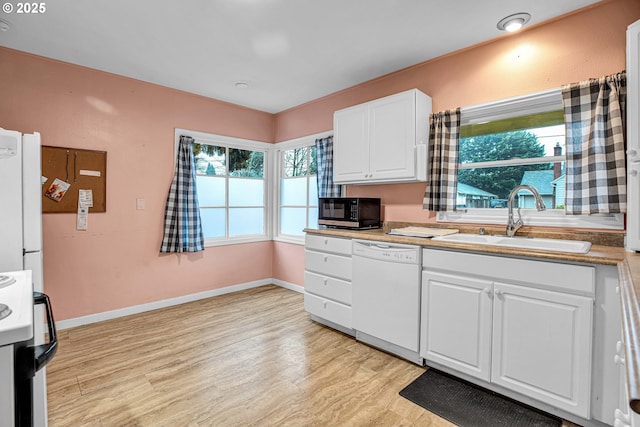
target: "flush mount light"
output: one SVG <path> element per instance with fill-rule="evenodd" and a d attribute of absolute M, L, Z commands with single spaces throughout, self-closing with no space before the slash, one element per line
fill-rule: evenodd
<path fill-rule="evenodd" d="M 250 86 L 249 85 L 247 82 L 240 81 L 235 83 L 235 87 L 239 89 L 246 89 Z"/>
<path fill-rule="evenodd" d="M 518 13 L 506 17 L 499 21 L 497 25 L 497 29 L 504 31 L 513 32 L 518 30 L 527 23 L 531 19 L 531 15 L 527 13 Z"/>

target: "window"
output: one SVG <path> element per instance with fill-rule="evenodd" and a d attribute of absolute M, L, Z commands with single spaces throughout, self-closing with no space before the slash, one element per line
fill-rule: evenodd
<path fill-rule="evenodd" d="M 188 134 L 195 139 L 193 148 L 196 167 L 196 178 L 201 219 L 206 246 L 230 243 L 265 240 L 267 236 L 267 182 L 266 175 L 269 144 L 255 142 L 189 131 L 181 131 L 180 134 Z"/>
<path fill-rule="evenodd" d="M 507 224 L 507 199 L 513 189 L 522 184 L 534 186 L 542 196 L 547 209 L 539 213 L 535 208 L 533 196 L 527 190 L 519 191 L 514 198 L 514 207 L 520 207 L 524 224 L 531 225 L 619 229 L 623 228 L 623 215 L 593 215 L 587 216 L 565 215 L 564 209 L 565 187 L 565 140 L 561 93 L 558 89 L 461 109 L 460 159 L 456 205 L 459 209 L 455 212 L 438 212 L 437 221 L 496 224 Z"/>
<path fill-rule="evenodd" d="M 304 145 L 280 151 L 280 177 L 279 220 L 279 236 L 303 237 L 303 228 L 317 228 L 318 207 L 317 182 L 317 172 L 315 139 L 306 141 Z"/>
<path fill-rule="evenodd" d="M 510 192 L 519 185 L 531 185 L 540 193 L 547 209 L 564 208 L 564 188 L 565 184 L 564 151 L 565 147 L 563 112 L 559 111 L 529 115 L 489 122 L 479 125 L 466 125 L 461 129 L 457 200 L 457 208 L 505 208 Z M 526 191 L 519 191 L 514 198 L 514 207 L 535 208 L 533 195 Z"/>
<path fill-rule="evenodd" d="M 273 200 L 274 235 L 276 240 L 299 244 L 304 244 L 304 237 L 303 228 L 318 228 L 317 162 L 315 140 L 333 135 L 333 131 L 329 131 L 281 142 L 275 145 L 277 164 L 274 187 L 276 191 Z"/>

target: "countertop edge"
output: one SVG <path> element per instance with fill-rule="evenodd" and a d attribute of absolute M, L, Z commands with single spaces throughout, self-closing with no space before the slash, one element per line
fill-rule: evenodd
<path fill-rule="evenodd" d="M 637 351 L 640 347 L 640 304 L 629 265 L 626 259 L 618 264 L 619 278 L 619 286 L 622 321 L 622 331 L 624 343 L 624 349 L 625 367 L 627 375 L 627 384 L 629 401 L 629 405 L 634 412 L 640 413 L 640 356 Z"/>

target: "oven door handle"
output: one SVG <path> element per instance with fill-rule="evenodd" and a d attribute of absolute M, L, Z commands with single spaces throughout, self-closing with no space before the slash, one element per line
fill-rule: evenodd
<path fill-rule="evenodd" d="M 55 323 L 49 298 L 46 294 L 39 292 L 34 292 L 33 295 L 35 305 L 39 305 L 44 304 L 46 309 L 47 323 L 48 326 L 49 342 L 41 345 L 33 346 L 35 365 L 35 372 L 39 371 L 42 368 L 53 358 L 57 350 L 58 341 Z"/>

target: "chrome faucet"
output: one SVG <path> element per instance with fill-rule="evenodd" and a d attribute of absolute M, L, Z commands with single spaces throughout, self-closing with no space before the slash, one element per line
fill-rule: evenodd
<path fill-rule="evenodd" d="M 508 220 L 506 228 L 506 234 L 510 237 L 514 236 L 519 228 L 523 226 L 520 210 L 520 206 L 518 206 L 518 220 L 514 222 L 513 211 L 513 201 L 518 192 L 522 190 L 527 190 L 531 192 L 535 199 L 536 208 L 538 211 L 542 211 L 546 209 L 541 196 L 537 190 L 532 185 L 519 185 L 513 189 L 509 195 L 507 207 L 508 207 Z"/>

